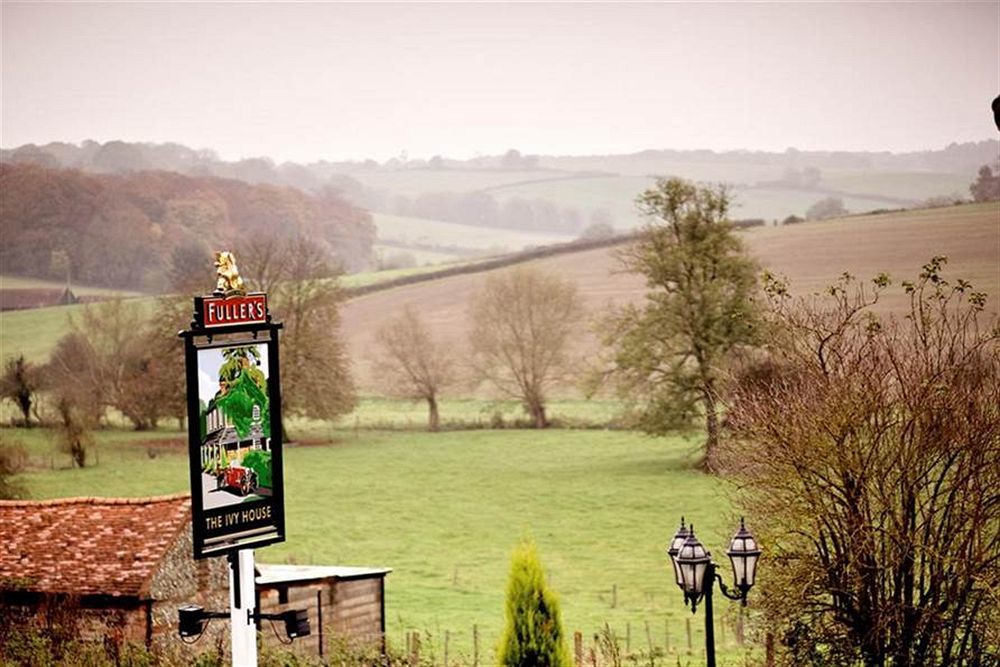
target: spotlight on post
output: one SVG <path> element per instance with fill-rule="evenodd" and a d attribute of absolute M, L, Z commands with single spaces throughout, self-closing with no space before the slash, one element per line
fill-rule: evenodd
<path fill-rule="evenodd" d="M 203 608 L 196 605 L 191 604 L 182 606 L 178 609 L 179 623 L 179 634 L 183 638 L 200 636 L 204 632 L 208 618 Z"/>
<path fill-rule="evenodd" d="M 287 636 L 292 639 L 309 636 L 311 633 L 311 628 L 308 616 L 308 611 L 304 609 L 286 611 L 281 615 L 283 619 Z"/>

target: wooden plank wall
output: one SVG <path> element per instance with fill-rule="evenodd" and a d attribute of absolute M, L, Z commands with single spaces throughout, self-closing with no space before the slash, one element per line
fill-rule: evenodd
<path fill-rule="evenodd" d="M 275 588 L 259 590 L 259 604 L 261 613 L 278 613 L 291 609 L 307 609 L 312 632 L 309 637 L 295 640 L 291 646 L 281 646 L 286 649 L 292 648 L 299 652 L 315 655 L 320 654 L 319 609 L 319 599 L 322 603 L 323 636 L 327 647 L 334 636 L 345 638 L 350 643 L 377 643 L 381 641 L 382 621 L 382 577 L 345 581 L 329 579 L 317 583 L 301 584 L 288 584 L 287 603 L 279 604 L 279 591 Z M 272 646 L 278 646 L 279 642 L 267 621 L 262 621 L 261 628 L 263 640 Z M 283 623 L 275 622 L 275 627 L 285 640 Z"/>
<path fill-rule="evenodd" d="M 334 590 L 334 598 L 333 611 L 331 615 L 332 627 L 335 633 L 354 639 L 372 641 L 380 639 L 382 623 L 382 577 L 345 581 L 338 581 Z"/>

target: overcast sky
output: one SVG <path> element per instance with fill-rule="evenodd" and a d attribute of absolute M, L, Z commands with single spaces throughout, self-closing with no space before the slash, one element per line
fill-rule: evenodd
<path fill-rule="evenodd" d="M 2 146 L 80 140 L 176 141 L 196 148 L 214 148 L 226 159 L 263 155 L 292 160 L 409 157 L 493 155 L 513 146 L 525 153 L 584 154 L 629 152 L 648 148 L 890 150 L 918 150 L 997 137 L 988 106 L 1000 90 L 1000 2 L 841 4 L 419 4 L 307 4 L 193 3 L 36 4 L 2 1 Z"/>

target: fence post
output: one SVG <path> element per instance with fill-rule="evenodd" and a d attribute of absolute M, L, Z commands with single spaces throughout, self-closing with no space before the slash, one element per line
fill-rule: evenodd
<path fill-rule="evenodd" d="M 686 618 L 686 625 L 687 647 L 687 654 L 690 655 L 692 654 L 692 638 L 691 623 L 690 618 Z"/>
<path fill-rule="evenodd" d="M 630 621 L 626 621 L 626 653 L 630 653 L 631 647 L 631 626 Z"/>
<path fill-rule="evenodd" d="M 321 659 L 324 657 L 324 637 L 322 607 L 322 591 L 318 589 L 316 593 L 317 601 L 317 614 L 318 636 L 319 655 Z"/>
<path fill-rule="evenodd" d="M 479 663 L 479 640 L 478 625 L 474 624 L 473 627 L 473 666 L 478 667 Z"/>
<path fill-rule="evenodd" d="M 419 633 L 417 630 L 412 633 L 411 645 L 410 664 L 414 666 L 419 665 L 420 661 L 421 643 Z"/>
<path fill-rule="evenodd" d="M 582 633 L 578 631 L 574 633 L 574 662 L 577 667 L 583 667 L 583 650 Z"/>
<path fill-rule="evenodd" d="M 612 595 L 611 608 L 613 609 L 617 607 L 617 594 L 618 590 L 617 588 L 617 584 L 613 584 L 612 591 Z"/>
<path fill-rule="evenodd" d="M 444 661 L 444 667 L 448 667 L 449 663 L 449 649 L 450 635 L 450 631 L 446 629 L 445 631 L 444 644 L 444 653 L 443 657 Z"/>
<path fill-rule="evenodd" d="M 665 654 L 670 652 L 670 644 L 669 621 L 666 619 L 664 619 L 664 648 Z"/>
<path fill-rule="evenodd" d="M 654 653 L 654 649 L 653 642 L 651 636 L 650 625 L 648 620 L 644 620 L 645 628 L 645 633 L 646 633 L 648 649 L 651 661 L 652 661 Z"/>

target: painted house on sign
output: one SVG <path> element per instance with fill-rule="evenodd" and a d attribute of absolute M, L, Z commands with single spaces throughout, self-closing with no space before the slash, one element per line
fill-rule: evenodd
<path fill-rule="evenodd" d="M 204 470 L 226 467 L 229 461 L 240 460 L 250 451 L 270 451 L 269 438 L 265 436 L 262 425 L 260 405 L 254 404 L 252 412 L 252 423 L 246 438 L 240 438 L 232 419 L 215 404 L 205 412 L 205 440 L 201 447 L 201 465 Z"/>

